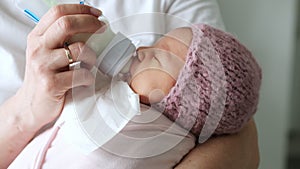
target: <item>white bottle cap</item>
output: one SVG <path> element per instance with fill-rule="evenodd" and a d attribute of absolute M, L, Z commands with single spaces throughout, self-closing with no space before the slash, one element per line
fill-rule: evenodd
<path fill-rule="evenodd" d="M 131 59 L 136 49 L 136 48 L 130 40 L 125 36 L 119 32 L 118 32 L 108 45 L 106 47 L 98 58 L 97 60 L 97 64 L 100 71 L 109 76 L 112 77 L 118 74 L 127 64 Z"/>

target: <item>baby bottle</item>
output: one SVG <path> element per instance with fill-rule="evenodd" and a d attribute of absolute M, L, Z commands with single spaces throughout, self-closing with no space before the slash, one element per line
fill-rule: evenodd
<path fill-rule="evenodd" d="M 110 25 L 106 18 L 104 16 L 100 16 L 99 19 L 107 24 L 101 29 L 105 29 L 104 32 L 91 34 L 87 33 L 86 34 L 82 33 L 76 35 L 71 38 L 70 43 L 81 41 L 85 41 L 87 46 L 94 50 L 97 57 L 96 66 L 98 70 L 94 69 L 94 73 L 96 77 L 95 90 L 99 90 L 106 87 L 110 84 L 112 80 L 121 80 L 128 83 L 130 82 L 131 75 L 130 72 L 130 68 L 136 48 L 134 44 L 126 36 L 119 32 L 115 33 L 111 30 Z"/>
<path fill-rule="evenodd" d="M 127 81 L 130 76 L 129 71 L 130 67 L 133 57 L 133 55 L 136 49 L 135 45 L 126 36 L 119 32 L 115 33 L 112 31 L 107 20 L 104 16 L 98 18 L 106 24 L 104 33 L 96 33 L 90 36 L 86 42 L 86 44 L 96 52 L 97 57 L 97 61 L 96 65 L 98 68 L 105 76 L 117 78 L 120 80 Z M 75 39 L 79 37 L 73 37 L 72 40 L 77 40 Z M 79 34 L 78 36 L 83 36 Z"/>
<path fill-rule="evenodd" d="M 103 33 L 96 33 L 92 34 L 88 33 L 83 33 L 74 35 L 68 42 L 70 43 L 81 42 L 86 42 L 87 45 L 96 52 L 97 57 L 98 56 L 96 65 L 103 75 L 109 77 L 105 79 L 116 77 L 122 80 L 127 81 L 129 69 L 133 54 L 135 52 L 136 48 L 130 40 L 120 32 L 115 33 L 111 30 L 110 25 L 105 16 L 100 16 L 98 19 L 106 23 L 106 25 L 101 29 L 105 29 Z M 56 0 L 33 0 L 29 1 L 23 0 L 14 0 L 17 7 L 33 21 L 36 23 L 40 21 L 39 20 L 50 8 L 52 6 L 59 4 L 60 2 Z M 75 3 L 75 0 L 64 0 L 64 3 Z"/>

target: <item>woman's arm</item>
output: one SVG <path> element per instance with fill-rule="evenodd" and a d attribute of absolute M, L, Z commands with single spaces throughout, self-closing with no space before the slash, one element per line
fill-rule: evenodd
<path fill-rule="evenodd" d="M 27 37 L 26 63 L 25 74 L 23 84 L 13 97 L 7 100 L 4 104 L 0 105 L 0 169 L 6 168 L 23 149 L 34 136 L 37 131 L 43 126 L 55 120 L 61 113 L 64 103 L 66 92 L 74 87 L 81 86 L 88 86 L 94 83 L 94 77 L 88 68 L 93 66 L 96 61 L 96 54 L 92 51 L 87 49 L 82 42 L 76 42 L 69 45 L 70 51 L 75 61 L 84 48 L 86 52 L 81 56 L 80 60 L 88 65 L 86 69 L 85 67 L 74 70 L 65 70 L 69 63 L 63 47 L 64 42 L 68 41 L 70 37 L 78 33 L 93 33 L 100 29 L 105 24 L 97 19 L 101 14 L 101 11 L 88 6 L 82 5 L 69 4 L 67 5 L 59 5 L 49 10 Z M 72 79 L 74 74 L 76 74 L 76 80 Z"/>
<path fill-rule="evenodd" d="M 12 97 L 3 104 L 0 108 L 0 165 L 0 169 L 4 169 L 8 167 L 8 166 L 14 159 L 22 150 L 33 137 L 35 133 L 40 127 L 36 123 L 36 126 L 30 126 L 28 112 L 22 111 L 18 104 L 20 103 L 16 97 Z"/>
<path fill-rule="evenodd" d="M 235 134 L 216 137 L 210 139 L 203 144 L 199 145 L 188 154 L 183 160 L 175 169 L 257 169 L 259 164 L 259 156 L 258 143 L 257 132 L 255 123 L 252 118 L 249 122 L 239 133 Z"/>

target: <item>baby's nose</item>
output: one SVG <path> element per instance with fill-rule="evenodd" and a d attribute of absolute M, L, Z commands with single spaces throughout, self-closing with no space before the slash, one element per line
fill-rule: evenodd
<path fill-rule="evenodd" d="M 138 60 L 141 61 L 143 61 L 145 58 L 145 52 L 147 48 L 148 47 L 139 47 L 136 52 Z"/>
<path fill-rule="evenodd" d="M 141 62 L 144 60 L 145 56 L 143 52 L 137 51 L 137 59 Z"/>

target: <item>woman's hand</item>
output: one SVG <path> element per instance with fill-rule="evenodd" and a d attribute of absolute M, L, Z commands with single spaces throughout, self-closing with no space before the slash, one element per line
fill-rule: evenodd
<path fill-rule="evenodd" d="M 28 128 L 32 127 L 34 130 L 38 125 L 40 127 L 52 121 L 61 113 L 64 103 L 66 92 L 73 87 L 82 86 L 87 86 L 93 84 L 94 78 L 89 70 L 85 68 L 81 68 L 76 70 L 70 71 L 68 69 L 69 61 L 66 55 L 63 46 L 74 34 L 81 33 L 93 33 L 100 29 L 104 24 L 96 18 L 102 13 L 100 11 L 85 5 L 72 5 L 59 5 L 49 10 L 34 29 L 28 36 L 26 55 L 26 67 L 24 83 L 19 91 L 18 90 L 17 96 L 23 100 L 22 106 L 22 110 L 28 112 L 24 117 L 27 123 L 30 122 Z M 79 60 L 90 66 L 95 64 L 96 56 L 93 52 L 84 46 L 84 43 L 80 42 L 75 42 L 69 46 L 70 52 L 75 62 L 80 54 Z M 73 80 L 74 74 L 76 74 L 76 81 Z"/>
<path fill-rule="evenodd" d="M 210 139 L 203 144 L 199 145 L 190 152 L 184 159 L 175 169 L 257 169 L 259 164 L 259 152 L 258 145 L 257 132 L 255 123 L 252 118 L 248 123 L 240 132 L 235 134 L 216 137 Z"/>
<path fill-rule="evenodd" d="M 74 42 L 68 46 L 69 50 L 74 61 L 80 60 L 86 65 L 82 68 L 74 70 L 68 70 L 69 60 L 65 53 L 64 44 L 74 35 L 78 33 L 93 33 L 99 30 L 104 24 L 97 19 L 102 12 L 91 7 L 77 4 L 69 4 L 67 5 L 61 5 L 54 7 L 48 11 L 28 36 L 26 55 L 26 67 L 24 81 L 21 87 L 14 96 L 7 100 L 4 104 L 0 106 L 0 169 L 7 167 L 12 161 L 23 149 L 34 136 L 41 127 L 57 118 L 61 112 L 63 107 L 66 94 L 69 89 L 79 86 L 87 86 L 93 84 L 94 78 L 89 69 L 96 61 L 96 55 L 92 50 L 84 46 L 84 42 Z M 74 74 L 76 74 L 76 82 L 74 79 Z"/>

